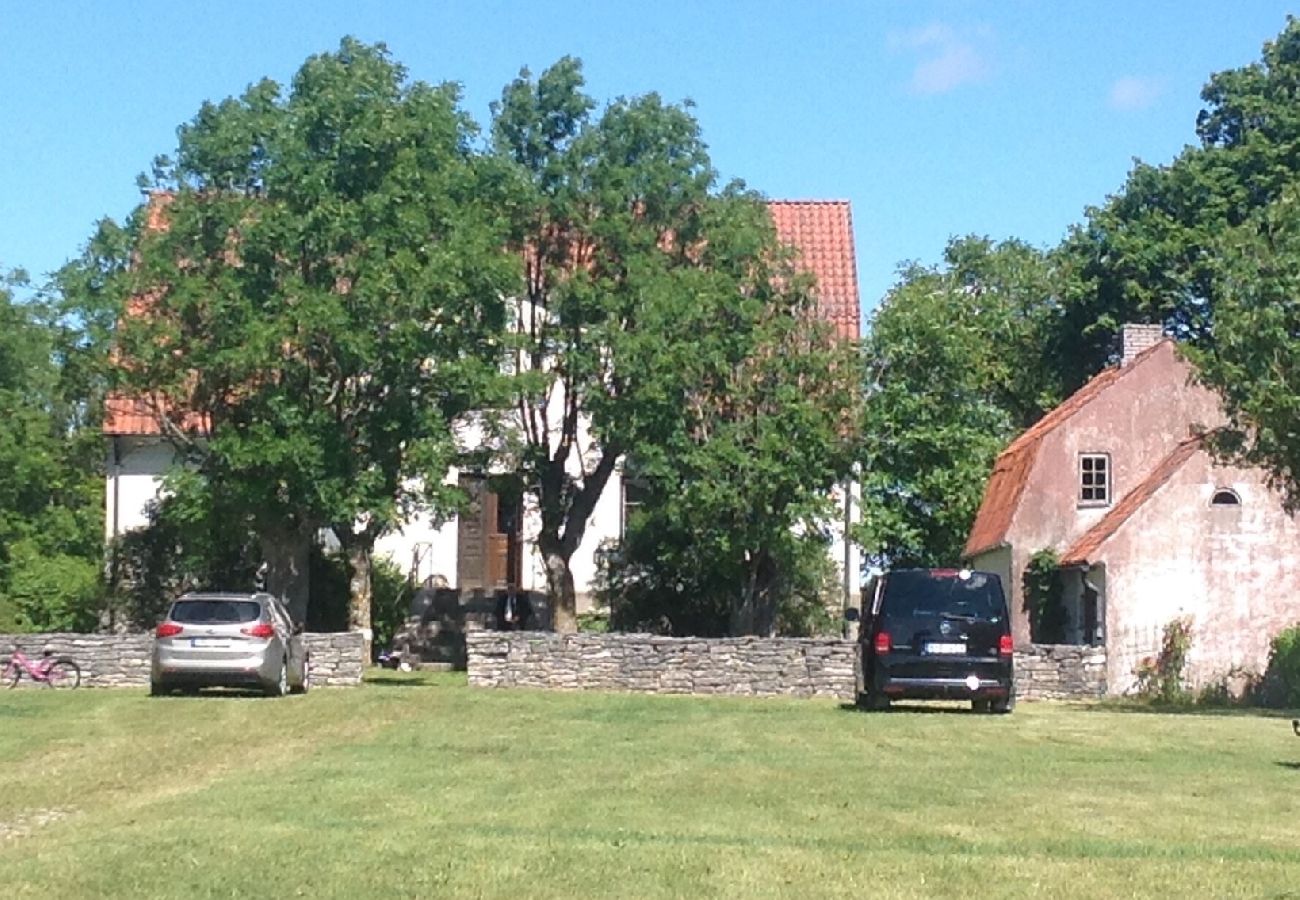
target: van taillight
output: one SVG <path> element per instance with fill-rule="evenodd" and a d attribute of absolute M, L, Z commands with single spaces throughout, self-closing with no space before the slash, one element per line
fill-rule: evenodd
<path fill-rule="evenodd" d="M 242 633 L 252 637 L 269 639 L 275 635 L 274 627 L 268 623 L 259 623 L 253 626 L 240 629 Z"/>
<path fill-rule="evenodd" d="M 165 638 L 174 636 L 182 633 L 183 629 L 180 625 L 169 622 L 165 622 L 158 625 L 155 631 L 156 638 Z"/>
<path fill-rule="evenodd" d="M 1004 656 L 1009 656 L 1013 655 L 1013 637 L 1009 634 L 1002 634 L 999 639 L 999 655 Z"/>
<path fill-rule="evenodd" d="M 886 654 L 890 652 L 892 648 L 891 638 L 888 632 L 882 631 L 876 634 L 874 641 L 874 649 L 877 654 Z"/>

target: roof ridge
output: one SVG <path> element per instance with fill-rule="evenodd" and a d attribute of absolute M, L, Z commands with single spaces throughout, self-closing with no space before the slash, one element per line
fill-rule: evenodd
<path fill-rule="evenodd" d="M 1183 439 L 1153 469 L 1095 524 L 1076 539 L 1061 558 L 1061 566 L 1076 565 L 1088 562 L 1088 557 L 1093 554 L 1128 521 L 1131 517 L 1167 483 L 1173 476 L 1205 443 L 1206 435 L 1201 432 Z"/>

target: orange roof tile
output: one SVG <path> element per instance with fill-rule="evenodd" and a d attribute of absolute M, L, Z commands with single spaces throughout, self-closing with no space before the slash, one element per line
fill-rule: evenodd
<path fill-rule="evenodd" d="M 1080 565 L 1091 561 L 1102 545 L 1122 527 L 1124 523 L 1172 477 L 1184 463 L 1204 446 L 1204 436 L 1197 435 L 1182 441 L 1146 478 L 1115 505 L 1100 521 L 1078 538 L 1062 557 L 1061 564 L 1067 566 Z"/>
<path fill-rule="evenodd" d="M 1041 440 L 1079 411 L 1118 379 L 1155 353 L 1164 344 L 1173 340 L 1166 338 L 1136 356 L 1127 366 L 1107 368 L 1014 439 L 997 459 L 963 552 L 966 559 L 1003 545 L 1032 469 Z"/>
<path fill-rule="evenodd" d="M 846 200 L 819 200 L 799 201 L 776 200 L 767 202 L 779 239 L 795 249 L 800 266 L 815 278 L 819 311 L 841 337 L 856 340 L 860 335 L 860 308 L 850 205 Z M 149 402 L 113 395 L 106 400 L 103 433 L 120 435 L 155 435 L 161 433 L 155 409 Z M 166 228 L 164 212 L 172 197 L 156 193 L 150 199 L 148 228 Z M 138 310 L 129 306 L 129 314 Z"/>
<path fill-rule="evenodd" d="M 834 326 L 839 336 L 855 340 L 860 337 L 860 307 L 850 205 L 846 200 L 803 201 L 774 200 L 767 203 L 780 240 L 796 249 L 800 264 L 816 279 L 820 311 L 825 319 Z"/>

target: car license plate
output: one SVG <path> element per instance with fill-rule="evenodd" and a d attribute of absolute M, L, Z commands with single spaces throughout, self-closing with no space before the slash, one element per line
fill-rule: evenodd
<path fill-rule="evenodd" d="M 966 643 L 926 643 L 926 652 L 930 654 L 953 654 L 957 655 L 966 654 Z"/>
<path fill-rule="evenodd" d="M 221 648 L 228 647 L 229 643 L 227 640 L 218 638 L 199 638 L 191 638 L 191 646 L 197 648 L 203 647 L 216 648 Z"/>

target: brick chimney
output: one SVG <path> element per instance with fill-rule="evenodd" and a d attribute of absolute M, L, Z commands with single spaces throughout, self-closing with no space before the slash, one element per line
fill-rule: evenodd
<path fill-rule="evenodd" d="M 1158 324 L 1145 324 L 1129 323 L 1123 325 L 1121 329 L 1120 341 L 1121 360 L 1120 365 L 1124 367 L 1129 366 L 1138 354 L 1158 343 L 1164 336 L 1163 327 Z"/>

